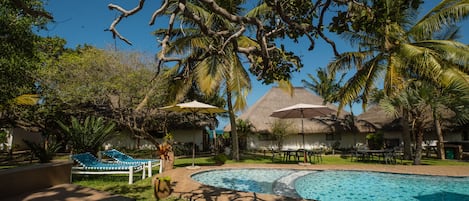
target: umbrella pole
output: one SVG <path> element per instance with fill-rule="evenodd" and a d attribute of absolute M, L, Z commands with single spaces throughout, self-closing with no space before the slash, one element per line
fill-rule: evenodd
<path fill-rule="evenodd" d="M 195 164 L 195 135 L 193 132 L 193 139 L 192 154 L 192 165 L 194 168 Z"/>
<path fill-rule="evenodd" d="M 304 122 L 303 118 L 304 120 L 304 115 L 303 110 L 300 110 L 301 114 L 301 118 L 302 116 L 301 121 L 302 133 L 303 149 L 304 159 L 304 163 L 307 163 L 307 156 L 305 146 L 305 140 L 304 125 L 303 120 Z"/>
<path fill-rule="evenodd" d="M 193 141 L 192 152 L 192 167 L 195 167 L 195 135 L 193 131 L 193 139 L 192 143 Z M 193 111 L 193 118 L 195 122 L 195 114 Z"/>

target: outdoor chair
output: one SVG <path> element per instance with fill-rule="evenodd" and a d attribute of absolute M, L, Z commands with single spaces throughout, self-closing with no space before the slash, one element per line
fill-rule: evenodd
<path fill-rule="evenodd" d="M 143 165 L 145 169 L 146 167 L 148 172 L 148 177 L 152 177 L 152 168 L 155 166 L 159 166 L 159 173 L 163 172 L 162 171 L 162 166 L 160 160 L 156 159 L 134 159 L 134 158 L 115 149 L 110 149 L 112 150 L 107 150 L 100 152 L 103 154 L 108 157 L 112 158 L 114 160 L 118 163 L 126 164 L 131 165 Z"/>
<path fill-rule="evenodd" d="M 129 184 L 133 184 L 133 175 L 134 173 L 142 171 L 142 180 L 145 176 L 144 166 L 140 164 L 133 164 L 111 163 L 105 163 L 101 162 L 93 155 L 87 152 L 88 153 L 75 154 L 70 157 L 80 165 L 72 167 L 72 174 L 97 174 L 95 175 L 104 174 L 129 174 Z"/>
<path fill-rule="evenodd" d="M 308 151 L 309 162 L 310 161 L 312 163 L 321 163 L 323 162 L 322 155 L 322 150 L 312 150 Z"/>
<path fill-rule="evenodd" d="M 272 155 L 271 159 L 273 163 L 276 157 L 277 159 L 277 157 L 281 159 L 280 160 L 282 159 L 282 153 L 279 151 L 272 148 L 270 150 Z"/>

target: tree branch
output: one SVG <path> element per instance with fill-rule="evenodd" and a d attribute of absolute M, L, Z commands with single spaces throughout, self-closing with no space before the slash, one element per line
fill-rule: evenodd
<path fill-rule="evenodd" d="M 121 15 L 116 18 L 107 30 L 113 33 L 113 37 L 115 38 L 116 36 L 120 39 L 127 43 L 127 44 L 132 45 L 132 43 L 127 39 L 120 34 L 116 29 L 117 24 L 123 19 L 121 18 L 127 17 L 136 13 L 142 9 L 144 5 L 145 0 L 139 0 L 139 4 L 133 9 L 128 11 L 117 5 L 113 4 L 108 4 L 108 8 L 111 10 L 116 10 L 122 13 L 121 14 Z"/>
<path fill-rule="evenodd" d="M 23 10 L 26 14 L 30 15 L 35 18 L 39 17 L 43 17 L 52 20 L 53 18 L 51 14 L 47 12 L 34 10 L 30 8 L 21 0 L 12 0 L 12 3 L 18 8 Z"/>

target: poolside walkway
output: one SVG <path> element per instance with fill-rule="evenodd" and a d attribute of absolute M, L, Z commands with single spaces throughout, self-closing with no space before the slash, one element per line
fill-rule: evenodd
<path fill-rule="evenodd" d="M 99 201 L 132 201 L 136 199 L 127 198 L 127 197 L 116 195 L 106 192 L 86 187 L 76 185 L 72 184 L 59 184 L 61 185 L 56 185 L 49 188 L 40 189 L 30 192 L 26 192 L 22 194 L 11 197 L 5 198 L 6 197 L 0 198 L 0 200 L 5 201 Z M 25 182 L 28 181 L 24 178 Z"/>
<path fill-rule="evenodd" d="M 226 201 L 249 200 L 264 201 L 276 200 L 274 201 L 292 200 L 292 201 L 305 199 L 297 199 L 265 194 L 255 193 L 241 192 L 233 190 L 215 188 L 201 184 L 191 179 L 190 176 L 195 173 L 214 169 L 231 168 L 280 168 L 287 169 L 310 170 L 361 170 L 385 172 L 416 174 L 432 175 L 449 176 L 469 176 L 469 166 L 428 166 L 384 165 L 363 164 L 351 165 L 306 165 L 306 166 L 294 164 L 227 164 L 220 166 L 203 166 L 199 169 L 194 170 L 183 168 L 177 168 L 163 173 L 164 176 L 170 176 L 172 179 L 173 191 L 172 196 L 189 199 L 195 201 L 209 200 Z"/>

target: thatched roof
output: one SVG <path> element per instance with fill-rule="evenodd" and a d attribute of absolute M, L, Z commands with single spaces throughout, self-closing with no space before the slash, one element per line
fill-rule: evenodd
<path fill-rule="evenodd" d="M 273 111 L 297 104 L 301 103 L 321 105 L 324 102 L 322 98 L 313 94 L 302 87 L 294 87 L 293 96 L 278 87 L 273 87 L 254 104 L 238 117 L 239 119 L 248 120 L 253 124 L 255 128 L 254 132 L 264 133 L 271 132 L 272 123 L 279 119 L 274 117 L 270 117 Z M 304 119 L 304 133 L 329 133 L 335 130 L 329 126 L 319 122 L 306 119 Z M 301 132 L 301 119 L 286 119 L 287 122 L 291 122 L 293 128 L 291 128 L 297 132 Z M 336 111 L 338 110 L 337 106 L 328 103 L 327 106 Z M 227 125 L 224 130 L 229 132 L 231 130 L 231 126 Z M 349 114 L 342 110 L 341 114 Z"/>
<path fill-rule="evenodd" d="M 357 116 L 357 120 L 359 127 L 360 132 L 374 132 L 377 130 L 382 130 L 380 129 L 389 130 L 395 128 L 399 122 L 398 123 L 398 118 L 394 117 L 391 115 L 386 113 L 381 107 L 377 105 L 374 105 L 369 108 L 363 113 Z"/>
<path fill-rule="evenodd" d="M 400 125 L 399 118 L 388 114 L 378 105 L 371 106 L 368 110 L 357 117 L 359 128 L 361 132 L 373 132 L 377 130 L 401 130 L 402 126 Z M 448 120 L 454 117 L 454 112 L 447 109 L 445 110 L 441 110 L 442 116 L 440 120 L 442 129 L 446 130 L 451 129 L 456 125 Z M 432 130 L 434 125 L 433 126 L 432 114 L 428 106 L 424 112 L 423 111 L 424 125 L 425 129 L 428 131 Z"/>

